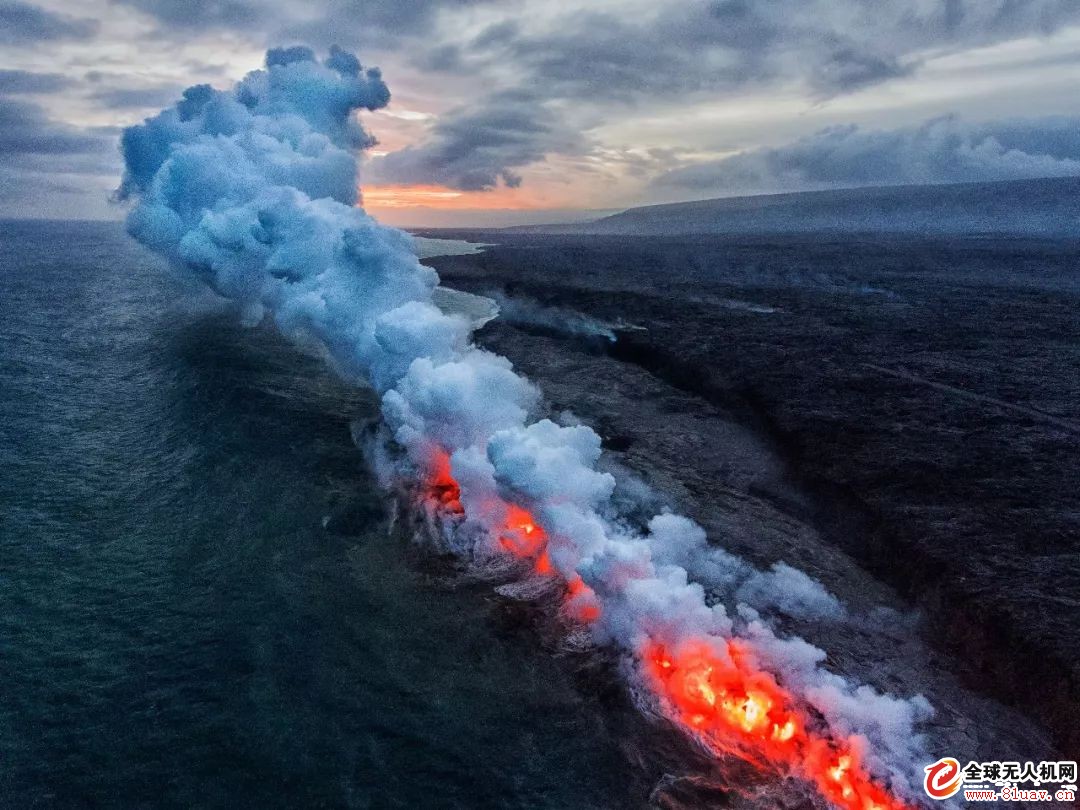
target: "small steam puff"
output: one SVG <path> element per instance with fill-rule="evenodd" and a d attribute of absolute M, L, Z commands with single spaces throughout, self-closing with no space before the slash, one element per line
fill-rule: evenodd
<path fill-rule="evenodd" d="M 613 326 L 578 312 L 559 307 L 545 306 L 529 298 L 520 296 L 510 296 L 497 289 L 486 294 L 498 304 L 501 320 L 516 325 L 546 329 L 551 331 L 576 337 L 597 338 L 613 343 L 617 340 Z"/>
<path fill-rule="evenodd" d="M 844 609 L 818 583 L 782 563 L 763 573 L 708 543 L 701 527 L 669 512 L 653 517 L 646 532 L 634 529 L 613 504 L 614 477 L 597 469 L 602 447 L 598 435 L 586 426 L 529 420 L 540 404 L 540 393 L 503 358 L 472 345 L 468 321 L 442 312 L 431 302 L 437 274 L 417 261 L 409 235 L 380 225 L 358 207 L 356 151 L 374 142 L 355 119 L 354 110 L 383 108 L 390 98 L 380 73 L 335 47 L 321 64 L 307 47 L 269 50 L 264 70 L 253 71 L 228 91 L 192 86 L 175 106 L 124 132 L 122 143 L 126 169 L 117 197 L 134 202 L 126 223 L 132 235 L 243 308 L 254 321 L 269 313 L 286 335 L 322 346 L 330 362 L 347 380 L 370 383 L 380 394 L 385 423 L 405 455 L 398 470 L 427 482 L 456 521 L 461 542 L 473 556 L 498 555 L 508 548 L 535 561 L 536 576 L 559 577 L 566 585 L 571 615 L 586 623 L 598 642 L 618 645 L 635 661 L 637 676 L 691 733 L 698 716 L 684 707 L 702 702 L 719 717 L 733 698 L 716 698 L 714 668 L 745 675 L 733 725 L 698 729 L 718 751 L 726 746 L 717 729 L 771 730 L 771 739 L 757 750 L 811 780 L 841 807 L 886 806 L 882 791 L 859 768 L 908 798 L 921 752 L 916 726 L 931 713 L 925 699 L 899 700 L 847 682 L 822 668 L 824 653 L 799 639 L 778 637 L 768 616 L 782 614 L 820 620 L 841 619 Z M 689 703 L 678 703 L 674 681 L 648 675 L 652 665 L 669 668 L 702 649 L 709 664 L 701 673 L 685 665 L 680 690 L 697 678 Z M 811 771 L 814 756 L 830 777 Z"/>

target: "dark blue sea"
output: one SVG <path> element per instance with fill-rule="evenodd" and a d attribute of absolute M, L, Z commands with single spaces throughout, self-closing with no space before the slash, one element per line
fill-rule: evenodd
<path fill-rule="evenodd" d="M 641 787 L 599 700 L 583 691 L 571 670 L 537 644 L 535 633 L 505 619 L 488 586 L 462 584 L 438 573 L 391 523 L 385 498 L 374 486 L 350 437 L 350 423 L 376 414 L 371 395 L 342 386 L 315 360 L 294 349 L 267 327 L 243 328 L 230 308 L 176 278 L 112 224 L 0 222 L 0 805 L 6 808 L 481 808 L 622 808 L 642 803 Z"/>

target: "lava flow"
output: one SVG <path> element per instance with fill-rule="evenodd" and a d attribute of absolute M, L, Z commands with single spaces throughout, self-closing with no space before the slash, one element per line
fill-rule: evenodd
<path fill-rule="evenodd" d="M 552 563 L 547 549 L 548 535 L 528 510 L 514 503 L 500 503 L 501 509 L 505 516 L 501 524 L 492 533 L 496 535 L 500 549 L 518 559 L 531 561 L 534 574 L 546 577 L 559 576 Z M 431 451 L 426 464 L 427 472 L 424 478 L 424 498 L 448 514 L 463 515 L 460 487 L 452 475 L 449 456 L 442 448 Z M 575 574 L 567 579 L 562 578 L 566 589 L 562 608 L 567 617 L 582 624 L 588 624 L 600 619 L 601 609 L 594 591 L 585 584 L 581 577 Z"/>
<path fill-rule="evenodd" d="M 863 767 L 854 744 L 811 729 L 793 696 L 783 689 L 771 674 L 752 667 L 742 641 L 710 639 L 681 644 L 676 651 L 650 641 L 638 653 L 650 689 L 663 703 L 672 719 L 688 733 L 701 740 L 718 755 L 730 755 L 806 779 L 831 803 L 844 810 L 907 810 L 908 806 L 875 782 Z M 500 549 L 519 559 L 531 561 L 534 573 L 543 576 L 558 576 L 548 553 L 548 535 L 529 511 L 518 504 L 502 503 L 503 522 L 493 531 Z M 423 497 L 449 515 L 463 515 L 460 487 L 452 475 L 449 455 L 439 448 L 429 457 Z M 564 579 L 566 589 L 562 609 L 569 618 L 586 625 L 601 617 L 601 607 L 594 591 L 576 574 Z M 714 644 L 727 645 L 722 654 Z"/>
<path fill-rule="evenodd" d="M 460 499 L 460 487 L 451 474 L 449 455 L 445 451 L 439 450 L 430 454 L 427 467 L 427 473 L 424 479 L 425 498 L 434 503 L 443 510 L 452 514 L 464 514 Z"/>
<path fill-rule="evenodd" d="M 683 644 L 676 652 L 650 641 L 640 653 L 651 689 L 664 700 L 673 719 L 719 754 L 733 754 L 787 771 L 811 781 L 824 798 L 843 810 L 900 810 L 909 807 L 875 783 L 863 767 L 852 743 L 813 731 L 795 707 L 795 701 L 769 673 L 751 668 L 740 642 L 729 640 L 725 656 L 705 641 Z"/>

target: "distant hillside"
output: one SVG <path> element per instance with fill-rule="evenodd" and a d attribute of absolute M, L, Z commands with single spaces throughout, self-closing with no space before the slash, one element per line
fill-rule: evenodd
<path fill-rule="evenodd" d="M 877 187 L 727 198 L 635 208 L 591 222 L 513 229 L 521 232 L 650 235 L 828 232 L 955 234 L 1010 234 L 1044 236 L 1080 236 L 1080 178 L 1047 179 L 943 185 Z"/>

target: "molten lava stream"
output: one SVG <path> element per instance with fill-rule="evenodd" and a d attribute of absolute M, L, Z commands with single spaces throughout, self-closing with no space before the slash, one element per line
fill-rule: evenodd
<path fill-rule="evenodd" d="M 557 576 L 547 549 L 548 535 L 528 510 L 514 503 L 501 503 L 506 516 L 498 531 L 498 543 L 503 550 L 517 558 L 532 561 L 534 572 L 541 576 Z M 440 448 L 433 451 L 428 460 L 425 481 L 426 498 L 448 513 L 465 514 L 460 501 L 460 487 L 452 475 L 449 455 Z M 563 610 L 570 619 L 585 624 L 596 621 L 601 615 L 600 603 L 592 591 L 577 574 L 565 581 L 566 591 Z"/>
<path fill-rule="evenodd" d="M 556 574 L 547 550 L 548 535 L 527 510 L 509 502 L 506 506 L 506 518 L 499 534 L 500 547 L 519 558 L 532 560 L 534 572 L 542 576 L 551 576 Z M 586 625 L 600 618 L 600 605 L 594 593 L 577 574 L 565 581 L 566 589 L 563 610 L 570 619 Z"/>
<path fill-rule="evenodd" d="M 727 660 L 705 641 L 681 645 L 676 653 L 651 642 L 640 653 L 651 689 L 669 706 L 673 719 L 719 754 L 735 754 L 743 758 L 763 761 L 811 781 L 824 798 L 843 810 L 906 810 L 909 806 L 875 783 L 860 763 L 856 751 L 848 740 L 837 740 L 811 730 L 795 707 L 796 701 L 768 673 L 751 669 L 737 641 L 729 641 Z"/>
<path fill-rule="evenodd" d="M 425 499 L 435 504 L 441 509 L 454 514 L 463 514 L 464 510 L 460 502 L 460 488 L 457 482 L 452 476 L 449 455 L 441 449 L 432 453 L 428 459 L 426 475 L 424 477 L 424 495 Z"/>
<path fill-rule="evenodd" d="M 651 641 L 640 653 L 649 687 L 669 708 L 673 719 L 692 735 L 704 741 L 718 755 L 733 754 L 747 760 L 771 765 L 810 781 L 823 797 L 842 810 L 909 810 L 907 806 L 874 781 L 860 763 L 857 752 L 849 740 L 838 740 L 809 728 L 794 699 L 769 673 L 751 667 L 739 641 L 727 641 L 727 656 L 720 655 L 708 640 L 694 643 L 684 643 L 673 651 Z M 519 559 L 532 560 L 535 573 L 544 576 L 557 575 L 547 551 L 548 536 L 528 510 L 514 503 L 504 503 L 505 520 L 497 530 L 499 547 Z M 442 449 L 432 454 L 425 479 L 425 497 L 449 514 L 461 515 L 460 488 L 451 473 L 449 456 Z M 572 620 L 588 624 L 600 618 L 601 609 L 596 595 L 576 573 L 565 581 L 564 611 Z"/>

